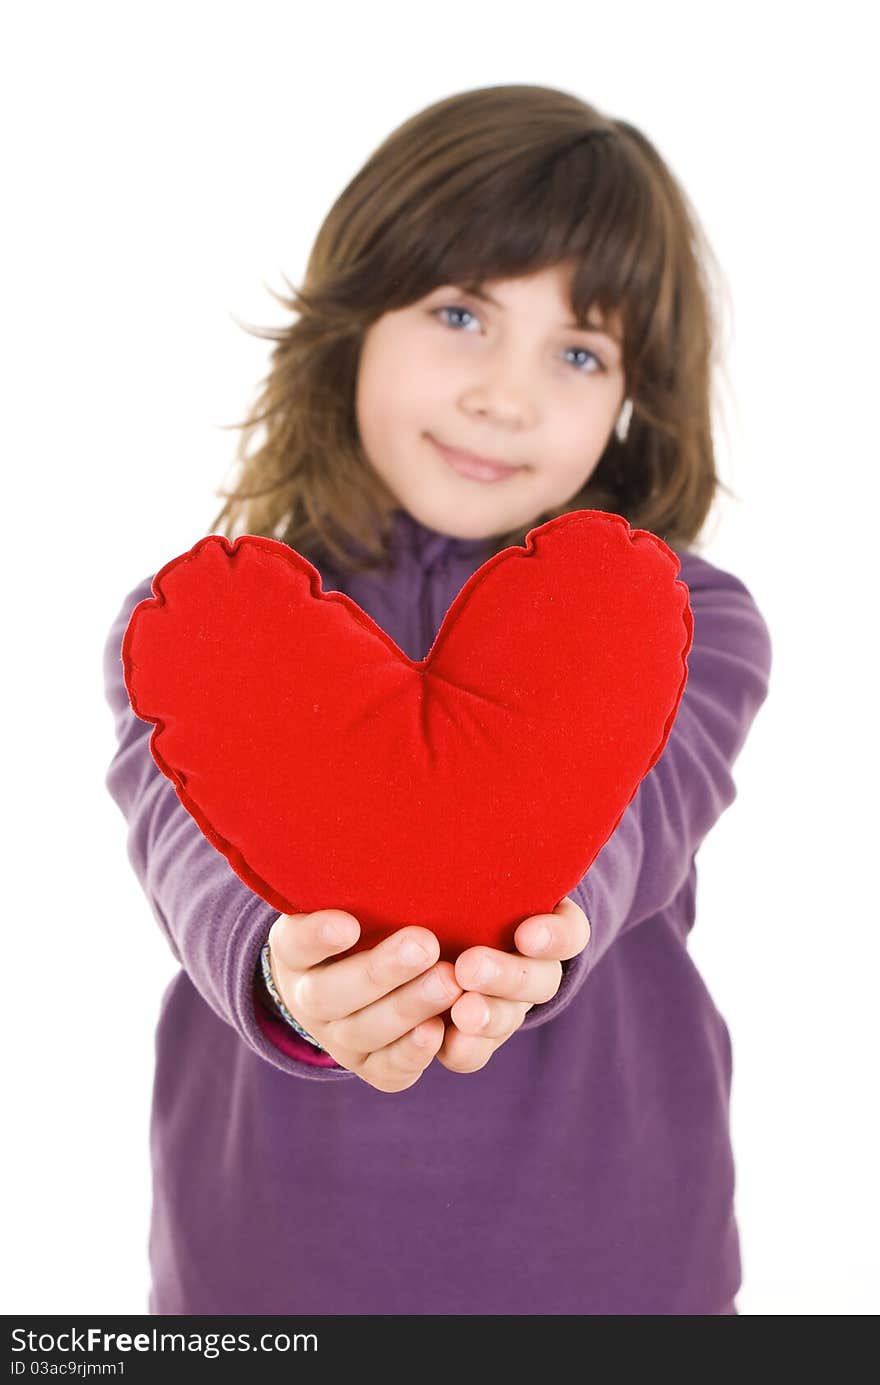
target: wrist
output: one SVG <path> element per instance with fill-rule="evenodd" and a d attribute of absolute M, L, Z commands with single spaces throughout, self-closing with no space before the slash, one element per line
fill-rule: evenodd
<path fill-rule="evenodd" d="M 319 1052 L 325 1052 L 321 1045 L 303 1028 L 287 1008 L 275 984 L 271 969 L 270 946 L 268 940 L 263 946 L 260 954 L 259 971 L 263 984 L 264 992 L 268 996 L 272 1009 L 283 1017 L 287 1024 Z"/>

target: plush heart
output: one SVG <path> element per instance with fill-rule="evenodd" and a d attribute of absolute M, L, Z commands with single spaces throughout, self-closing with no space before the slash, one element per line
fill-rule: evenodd
<path fill-rule="evenodd" d="M 322 591 L 320 574 L 307 559 L 283 543 L 261 536 L 208 536 L 155 574 L 151 597 L 134 608 L 122 644 L 124 675 L 133 711 L 154 726 L 151 754 L 200 828 L 248 886 L 283 914 L 337 907 L 353 914 L 362 926 L 355 952 L 412 923 L 434 930 L 448 961 L 476 942 L 513 951 L 513 931 L 525 917 L 551 910 L 586 872 L 666 744 L 685 685 L 694 624 L 678 558 L 658 537 L 613 514 L 582 509 L 531 529 L 525 543 L 494 555 L 468 579 L 449 608 L 427 657 L 415 662 L 345 593 Z"/>

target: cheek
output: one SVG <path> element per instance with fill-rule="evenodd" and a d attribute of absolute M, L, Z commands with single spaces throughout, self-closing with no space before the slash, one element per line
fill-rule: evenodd
<path fill-rule="evenodd" d="M 362 441 L 368 450 L 382 440 L 387 430 L 389 409 L 393 406 L 393 399 L 388 389 L 388 371 L 385 354 L 377 350 L 363 352 L 359 367 L 356 391 L 356 418 Z"/>
<path fill-rule="evenodd" d="M 374 469 L 388 481 L 397 471 L 408 439 L 422 426 L 419 422 L 426 411 L 420 410 L 402 370 L 396 369 L 392 363 L 384 362 L 375 373 L 366 373 L 358 393 L 357 423 L 362 445 Z"/>
<path fill-rule="evenodd" d="M 415 353 L 401 349 L 397 344 L 387 343 L 363 354 L 359 369 L 356 396 L 357 415 L 362 434 L 367 431 L 385 436 L 392 427 L 414 413 L 426 391 L 426 382 L 430 380 L 430 372 L 426 371 Z"/>
<path fill-rule="evenodd" d="M 586 474 L 595 468 L 605 448 L 614 419 L 604 401 L 597 399 L 592 401 L 592 407 L 583 410 L 569 420 L 558 435 L 560 465 L 574 480 L 581 476 L 586 480 Z"/>
<path fill-rule="evenodd" d="M 583 437 L 579 442 L 570 445 L 556 455 L 556 463 L 551 469 L 555 485 L 569 497 L 574 494 L 584 486 L 597 466 L 602 452 L 604 443 L 602 437 L 595 436 L 595 424 L 592 428 L 585 428 Z"/>

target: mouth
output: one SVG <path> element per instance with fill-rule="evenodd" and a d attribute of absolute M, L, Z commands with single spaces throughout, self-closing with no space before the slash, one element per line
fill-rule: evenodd
<path fill-rule="evenodd" d="M 450 466 L 460 474 L 475 480 L 494 482 L 505 479 L 524 469 L 524 465 L 510 465 L 499 460 L 486 458 L 446 446 L 428 434 L 435 447 Z"/>

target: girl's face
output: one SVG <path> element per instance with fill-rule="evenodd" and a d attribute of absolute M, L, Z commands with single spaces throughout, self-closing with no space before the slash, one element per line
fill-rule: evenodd
<path fill-rule="evenodd" d="M 450 536 L 477 539 L 524 526 L 547 509 L 566 505 L 596 468 L 619 413 L 625 392 L 620 341 L 602 332 L 619 333 L 618 320 L 602 324 L 595 312 L 596 331 L 572 328 L 566 268 L 556 266 L 523 277 L 483 283 L 479 297 L 447 284 L 405 308 L 384 314 L 368 329 L 363 342 L 356 389 L 356 416 L 362 444 L 371 464 L 410 515 L 425 525 Z M 499 473 L 455 456 L 459 451 L 512 468 Z"/>

